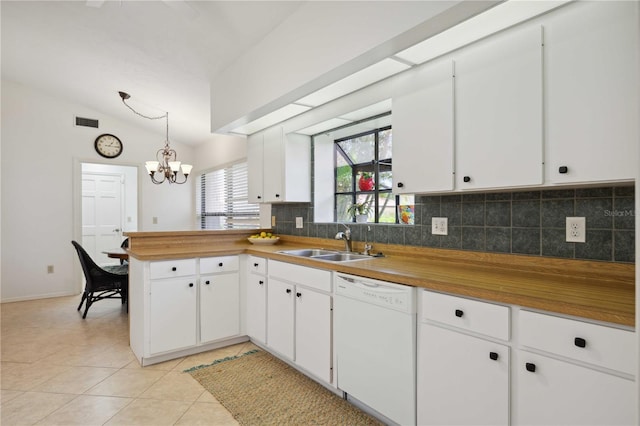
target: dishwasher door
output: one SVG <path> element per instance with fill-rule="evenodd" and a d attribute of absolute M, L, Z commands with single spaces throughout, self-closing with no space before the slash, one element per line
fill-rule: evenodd
<path fill-rule="evenodd" d="M 404 425 L 416 425 L 416 321 L 414 288 L 351 276 L 336 274 L 336 299 L 334 309 L 336 341 L 337 377 L 338 388 L 396 423 Z"/>

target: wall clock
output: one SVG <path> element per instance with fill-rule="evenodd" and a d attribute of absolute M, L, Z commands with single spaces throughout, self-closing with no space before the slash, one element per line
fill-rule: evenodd
<path fill-rule="evenodd" d="M 106 158 L 116 158 L 122 153 L 123 149 L 123 145 L 119 138 L 114 135 L 110 134 L 102 134 L 96 138 L 94 145 L 96 152 L 100 155 Z"/>

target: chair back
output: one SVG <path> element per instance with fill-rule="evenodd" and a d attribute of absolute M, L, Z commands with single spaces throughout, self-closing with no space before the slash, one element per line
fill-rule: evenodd
<path fill-rule="evenodd" d="M 80 244 L 75 241 L 71 241 L 78 254 L 85 278 L 86 282 L 86 291 L 98 291 L 113 288 L 126 288 L 126 284 L 128 280 L 128 274 L 116 274 L 109 272 L 98 266 Z"/>

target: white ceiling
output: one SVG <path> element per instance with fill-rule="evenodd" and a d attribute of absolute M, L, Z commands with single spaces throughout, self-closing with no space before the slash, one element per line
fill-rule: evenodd
<path fill-rule="evenodd" d="M 156 131 L 164 127 L 136 116 L 121 103 L 118 90 L 131 94 L 130 105 L 146 115 L 159 115 L 170 111 L 170 135 L 172 140 L 194 145 L 210 139 L 210 79 L 239 57 L 289 17 L 303 3 L 298 1 L 119 1 L 13 1 L 1 0 L 0 4 L 2 45 L 1 56 L 2 78 L 35 87 L 67 100 L 87 106 L 101 112 Z"/>

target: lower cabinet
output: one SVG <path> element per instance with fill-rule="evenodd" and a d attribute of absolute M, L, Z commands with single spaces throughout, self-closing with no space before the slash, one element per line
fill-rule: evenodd
<path fill-rule="evenodd" d="M 136 283 L 131 286 L 130 309 L 130 345 L 137 358 L 143 365 L 169 359 L 176 353 L 198 352 L 198 347 L 235 338 L 241 339 L 240 332 L 240 286 L 238 268 L 238 255 L 193 259 L 182 259 L 145 262 L 132 259 L 130 263 L 130 275 Z"/>
<path fill-rule="evenodd" d="M 421 324 L 419 334 L 417 381 L 418 409 L 417 416 L 418 424 L 425 425 L 465 424 L 470 425 L 509 425 L 509 372 L 510 360 L 509 347 L 432 325 Z"/>
<path fill-rule="evenodd" d="M 332 298 L 330 293 L 331 285 L 331 272 L 275 261 L 269 261 L 269 278 L 267 292 L 267 346 L 318 378 L 328 383 L 332 383 Z M 296 281 L 291 281 L 280 278 L 285 276 Z"/>
<path fill-rule="evenodd" d="M 149 305 L 150 309 L 149 322 L 149 354 L 155 354 L 173 350 L 178 350 L 196 345 L 197 341 L 196 331 L 197 327 L 197 289 L 195 276 L 189 276 L 176 278 L 152 280 L 150 284 Z"/>
<path fill-rule="evenodd" d="M 417 423 L 421 425 L 443 425 L 450 424 L 473 425 L 508 425 L 510 401 L 510 349 L 507 343 L 509 336 L 510 311 L 507 307 L 435 292 L 421 291 L 420 322 L 418 326 L 417 379 Z M 496 339 L 505 340 L 505 344 L 495 343 Z M 487 340 L 478 336 L 488 336 Z"/>
<path fill-rule="evenodd" d="M 522 352 L 517 370 L 517 383 L 516 418 L 513 424 L 522 425 L 561 425 L 628 425 L 635 424 L 635 410 L 637 402 L 635 395 L 635 381 L 533 353 Z"/>
<path fill-rule="evenodd" d="M 516 368 L 517 384 L 514 411 L 514 424 L 613 425 L 634 425 L 637 400 L 636 386 L 633 376 L 635 372 L 635 332 L 521 309 L 518 324 L 520 347 Z"/>
<path fill-rule="evenodd" d="M 239 274 L 236 272 L 224 274 L 203 276 L 200 280 L 200 342 L 205 343 L 240 334 L 240 305 Z"/>
<path fill-rule="evenodd" d="M 261 343 L 266 343 L 266 317 L 267 295 L 266 259 L 253 256 L 249 256 L 248 263 L 248 270 L 246 288 L 246 332 L 249 337 Z"/>

